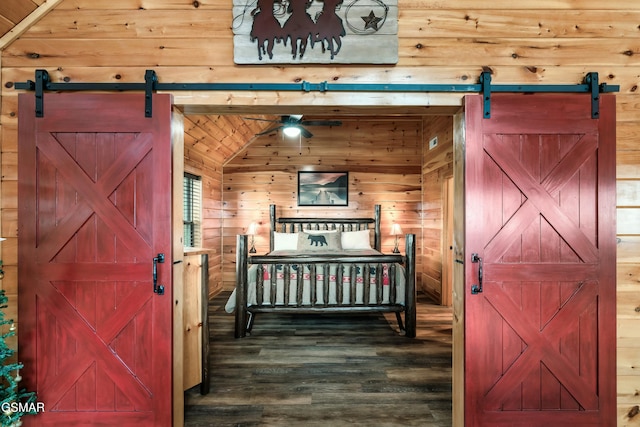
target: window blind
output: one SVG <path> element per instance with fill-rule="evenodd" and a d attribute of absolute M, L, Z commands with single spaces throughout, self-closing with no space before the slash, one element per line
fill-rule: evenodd
<path fill-rule="evenodd" d="M 198 247 L 202 245 L 201 234 L 202 206 L 202 184 L 201 177 L 187 173 L 184 176 L 183 195 L 184 211 L 183 215 L 184 229 L 184 247 Z"/>

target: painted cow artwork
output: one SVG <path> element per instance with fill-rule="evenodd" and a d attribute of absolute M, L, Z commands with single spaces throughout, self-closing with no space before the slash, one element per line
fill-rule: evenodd
<path fill-rule="evenodd" d="M 398 62 L 398 0 L 233 0 L 233 18 L 232 23 L 234 50 L 234 64 L 262 64 L 393 64 Z"/>

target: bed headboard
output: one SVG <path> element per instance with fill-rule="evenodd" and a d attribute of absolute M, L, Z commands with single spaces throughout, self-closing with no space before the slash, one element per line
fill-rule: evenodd
<path fill-rule="evenodd" d="M 274 250 L 274 231 L 292 233 L 297 232 L 303 229 L 324 230 L 338 229 L 342 231 L 355 231 L 367 229 L 374 229 L 374 244 L 373 248 L 379 251 L 381 250 L 381 205 L 374 205 L 374 216 L 369 218 L 316 218 L 276 217 L 276 205 L 270 205 L 270 251 Z"/>

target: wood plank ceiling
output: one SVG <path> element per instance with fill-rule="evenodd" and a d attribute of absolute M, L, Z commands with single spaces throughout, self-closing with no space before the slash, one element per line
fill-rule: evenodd
<path fill-rule="evenodd" d="M 14 27 L 39 7 L 46 0 L 2 0 L 0 3 L 0 38 L 6 34 Z"/>
<path fill-rule="evenodd" d="M 209 157 L 210 150 L 217 150 L 225 163 L 232 158 L 255 139 L 255 135 L 268 127 L 271 123 L 253 120 L 245 120 L 242 116 L 234 115 L 217 115 L 185 115 L 184 124 L 185 152 L 190 150 L 205 151 L 200 154 Z M 275 116 L 252 116 L 260 118 L 271 119 Z M 214 146 L 209 142 L 216 141 L 219 142 Z"/>

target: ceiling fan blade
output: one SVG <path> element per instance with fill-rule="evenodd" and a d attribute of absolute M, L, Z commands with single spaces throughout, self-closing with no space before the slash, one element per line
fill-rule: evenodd
<path fill-rule="evenodd" d="M 251 117 L 244 117 L 242 118 L 247 120 L 262 121 L 275 123 L 279 123 L 280 121 L 278 120 L 266 119 Z"/>
<path fill-rule="evenodd" d="M 310 132 L 305 128 L 301 126 L 299 126 L 302 136 L 304 136 L 306 138 L 310 138 L 314 135 Z"/>
<path fill-rule="evenodd" d="M 273 127 L 271 128 L 256 134 L 256 136 L 259 136 L 271 133 L 283 127 L 282 125 L 278 125 L 280 126 Z"/>
<path fill-rule="evenodd" d="M 312 126 L 339 126 L 343 123 L 341 121 L 323 120 L 319 120 L 315 121 L 313 120 L 311 121 L 301 121 L 302 126 L 303 125 Z"/>

